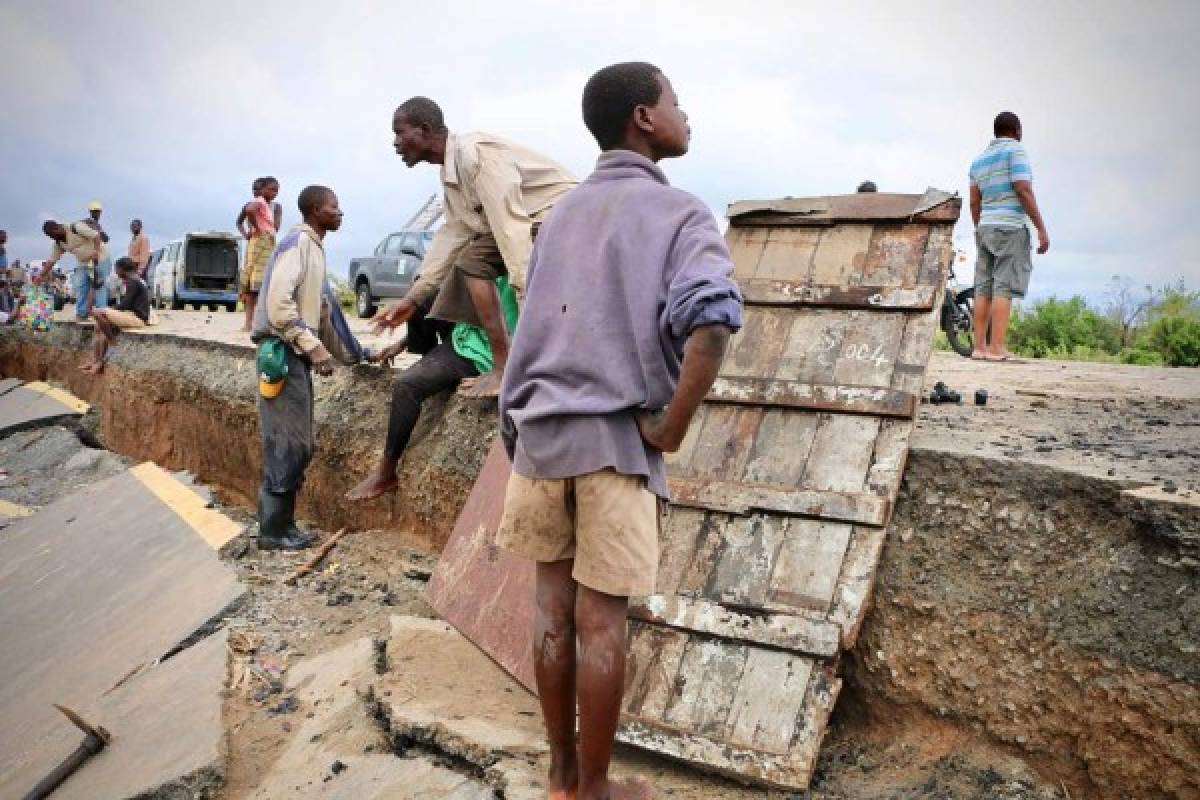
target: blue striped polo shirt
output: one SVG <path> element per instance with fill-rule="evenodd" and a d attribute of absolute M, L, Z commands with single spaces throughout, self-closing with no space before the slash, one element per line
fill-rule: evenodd
<path fill-rule="evenodd" d="M 984 152 L 973 161 L 970 168 L 970 181 L 973 186 L 978 186 L 982 195 L 982 210 L 979 226 L 1010 227 L 1023 227 L 1026 223 L 1026 214 L 1014 190 L 1013 182 L 1019 180 L 1032 181 L 1032 171 L 1024 145 L 1013 138 L 1001 137 L 993 140 Z"/>

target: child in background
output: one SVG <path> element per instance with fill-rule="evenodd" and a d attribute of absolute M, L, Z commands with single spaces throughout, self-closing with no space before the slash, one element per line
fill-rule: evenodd
<path fill-rule="evenodd" d="M 279 181 L 272 177 L 265 177 L 256 180 L 252 186 L 255 198 L 244 206 L 236 222 L 239 231 L 247 240 L 241 287 L 246 316 L 243 331 L 250 332 L 264 273 L 276 245 L 276 227 L 277 215 L 272 207 L 280 189 Z"/>

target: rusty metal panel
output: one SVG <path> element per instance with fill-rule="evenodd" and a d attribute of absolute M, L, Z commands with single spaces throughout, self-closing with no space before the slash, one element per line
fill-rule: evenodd
<path fill-rule="evenodd" d="M 837 656 L 854 643 L 865 615 L 892 505 L 898 492 L 926 364 L 930 354 L 960 201 L 932 191 L 923 196 L 879 194 L 756 202 L 733 205 L 728 240 L 747 305 L 745 326 L 730 348 L 717 379 L 680 450 L 668 459 L 672 501 L 663 525 L 657 594 L 632 602 L 627 690 L 619 734 L 621 740 L 748 781 L 791 791 L 806 788 L 838 689 Z"/>
<path fill-rule="evenodd" d="M 532 651 L 532 637 L 535 608 L 533 563 L 502 550 L 494 543 L 502 515 L 510 466 L 501 441 L 496 438 L 431 578 L 427 592 L 431 605 L 444 618 L 531 691 L 535 691 Z"/>

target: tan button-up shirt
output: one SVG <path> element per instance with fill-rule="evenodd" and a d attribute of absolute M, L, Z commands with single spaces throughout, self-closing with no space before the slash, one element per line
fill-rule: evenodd
<path fill-rule="evenodd" d="M 137 265 L 139 272 L 145 268 L 150 256 L 150 244 L 147 236 L 144 232 L 136 235 L 131 241 L 128 250 L 128 257 Z"/>
<path fill-rule="evenodd" d="M 65 254 L 69 253 L 75 256 L 81 266 L 89 266 L 108 257 L 107 248 L 102 241 L 100 233 L 88 225 L 82 223 L 64 224 L 66 232 L 66 242 L 54 241 L 50 258 L 56 263 Z"/>
<path fill-rule="evenodd" d="M 502 254 L 511 284 L 522 293 L 532 246 L 531 224 L 541 221 L 559 199 L 578 184 L 576 178 L 558 163 L 536 152 L 500 137 L 482 133 L 448 136 L 445 157 L 440 173 L 444 191 L 445 224 L 438 230 L 424 260 L 421 275 L 408 294 L 408 298 L 422 306 L 439 290 L 459 255 L 476 234 L 491 232 Z"/>

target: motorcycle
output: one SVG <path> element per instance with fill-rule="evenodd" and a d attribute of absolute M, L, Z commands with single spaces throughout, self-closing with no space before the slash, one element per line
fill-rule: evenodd
<path fill-rule="evenodd" d="M 974 287 L 958 288 L 954 270 L 951 266 L 944 295 L 940 320 L 940 324 L 952 349 L 961 356 L 970 357 L 974 347 L 973 310 Z"/>

